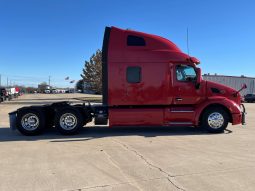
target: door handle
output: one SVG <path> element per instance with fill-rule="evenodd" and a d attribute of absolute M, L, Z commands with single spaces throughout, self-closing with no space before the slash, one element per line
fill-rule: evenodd
<path fill-rule="evenodd" d="M 180 98 L 175 98 L 176 101 L 182 101 L 184 99 Z"/>

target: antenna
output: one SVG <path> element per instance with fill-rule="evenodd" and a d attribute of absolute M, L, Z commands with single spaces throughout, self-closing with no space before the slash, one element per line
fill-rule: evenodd
<path fill-rule="evenodd" d="M 187 46 L 187 50 L 188 56 L 190 52 L 189 51 L 189 31 L 187 26 L 186 37 Z"/>

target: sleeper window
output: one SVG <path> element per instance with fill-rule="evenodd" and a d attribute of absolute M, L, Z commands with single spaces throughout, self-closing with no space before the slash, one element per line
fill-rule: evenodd
<path fill-rule="evenodd" d="M 139 83 L 141 80 L 141 68 L 137 66 L 133 67 L 128 67 L 126 71 L 126 78 L 128 83 Z"/>
<path fill-rule="evenodd" d="M 132 35 L 128 35 L 127 40 L 127 46 L 145 46 L 146 44 L 144 38 Z"/>

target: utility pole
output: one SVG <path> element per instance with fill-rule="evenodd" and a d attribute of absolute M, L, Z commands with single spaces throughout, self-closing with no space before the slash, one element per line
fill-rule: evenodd
<path fill-rule="evenodd" d="M 8 86 L 8 76 L 7 78 L 7 88 Z"/>
<path fill-rule="evenodd" d="M 187 52 L 189 56 L 189 51 L 190 53 L 189 48 L 189 31 L 187 26 L 187 30 L 186 33 L 187 31 L 186 36 L 187 48 Z"/>
<path fill-rule="evenodd" d="M 49 76 L 49 78 L 48 83 L 50 87 L 51 77 L 51 76 Z"/>
<path fill-rule="evenodd" d="M 0 88 L 1 86 L 1 73 L 0 75 Z"/>

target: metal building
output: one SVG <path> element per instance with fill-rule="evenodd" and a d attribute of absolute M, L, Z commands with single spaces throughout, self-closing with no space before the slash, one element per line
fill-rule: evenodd
<path fill-rule="evenodd" d="M 250 93 L 255 93 L 255 78 L 251 77 L 239 76 L 241 77 L 236 76 L 232 76 L 216 75 L 204 74 L 203 77 L 204 80 L 212 81 L 218 83 L 226 85 L 233 88 L 237 90 L 239 90 L 244 82 L 247 86 L 247 89 L 244 90 L 240 92 L 243 95 Z"/>

